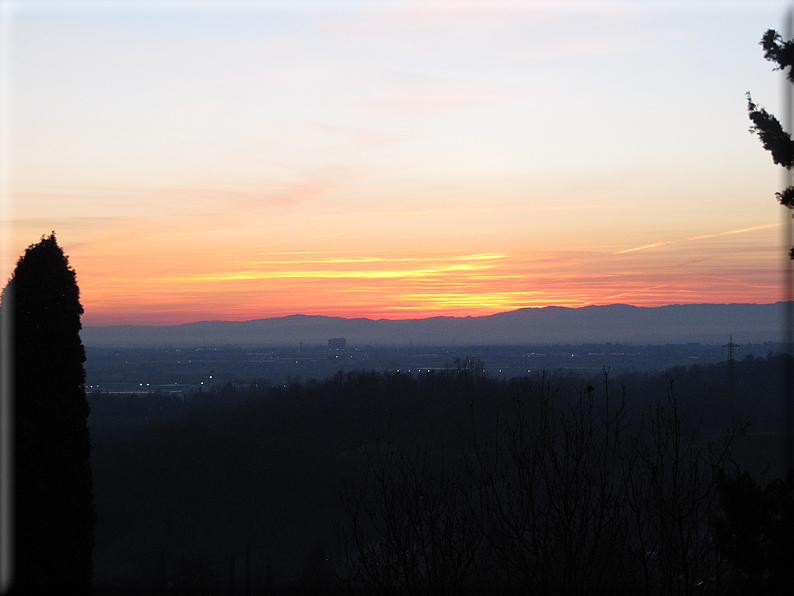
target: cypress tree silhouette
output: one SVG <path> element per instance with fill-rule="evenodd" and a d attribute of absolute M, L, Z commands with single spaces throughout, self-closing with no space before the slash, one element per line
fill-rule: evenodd
<path fill-rule="evenodd" d="M 82 308 L 75 273 L 57 242 L 54 232 L 26 250 L 3 292 L 2 307 L 10 310 L 13 333 L 14 407 L 14 591 L 21 594 L 38 593 L 90 593 L 93 573 L 92 554 L 96 519 L 90 463 L 91 444 L 87 423 L 89 408 L 85 393 L 84 350 L 80 337 Z"/>

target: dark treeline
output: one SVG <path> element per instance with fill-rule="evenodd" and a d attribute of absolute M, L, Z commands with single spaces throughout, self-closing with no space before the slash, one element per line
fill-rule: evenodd
<path fill-rule="evenodd" d="M 417 375 L 401 373 L 341 373 L 327 380 L 279 384 L 253 380 L 244 392 L 231 386 L 188 396 L 91 396 L 94 482 L 98 516 L 94 561 L 96 592 L 185 593 L 312 593 L 427 594 L 502 593 L 541 594 L 619 594 L 783 593 L 776 588 L 790 580 L 771 556 L 747 568 L 742 562 L 745 551 L 790 553 L 792 533 L 750 532 L 743 511 L 755 511 L 758 524 L 792 523 L 791 484 L 768 482 L 781 471 L 777 445 L 783 356 L 767 356 L 734 363 L 673 369 L 664 374 L 599 375 L 587 377 L 552 372 L 543 376 L 499 381 L 486 375 L 479 360 L 458 361 L 447 370 Z"/>

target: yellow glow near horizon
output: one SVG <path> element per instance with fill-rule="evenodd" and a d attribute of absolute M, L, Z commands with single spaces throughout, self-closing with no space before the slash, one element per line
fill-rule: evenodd
<path fill-rule="evenodd" d="M 132 322 L 153 324 L 178 323 L 209 319 L 243 320 L 300 313 L 373 318 L 484 315 L 525 307 L 560 306 L 574 307 L 619 302 L 646 307 L 685 302 L 758 302 L 757 296 L 769 296 L 767 302 L 778 300 L 777 269 L 771 265 L 778 261 L 775 227 L 755 230 L 756 242 L 737 251 L 728 240 L 732 235 L 718 234 L 696 241 L 702 247 L 697 256 L 685 245 L 669 244 L 637 260 L 641 253 L 553 252 L 546 251 L 482 255 L 428 254 L 424 256 L 395 257 L 385 254 L 349 259 L 330 254 L 325 259 L 303 258 L 305 269 L 295 269 L 295 260 L 285 253 L 287 264 L 268 258 L 268 270 L 217 275 L 210 273 L 152 276 L 106 275 L 98 285 L 79 276 L 86 310 L 85 324 Z M 130 302 L 141 305 L 133 317 L 124 312 Z M 760 269 L 755 261 L 771 263 L 769 269 Z M 383 270 L 372 270 L 373 262 L 387 265 Z M 331 262 L 339 269 L 328 270 L 323 262 Z M 715 258 L 702 256 L 720 254 L 722 262 Z M 405 269 L 393 269 L 396 264 L 405 264 Z"/>

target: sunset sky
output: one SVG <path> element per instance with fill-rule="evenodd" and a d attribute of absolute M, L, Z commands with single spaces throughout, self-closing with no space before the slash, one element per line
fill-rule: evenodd
<path fill-rule="evenodd" d="M 624 303 L 642 306 L 706 302 L 774 302 L 781 299 L 784 209 L 774 202 L 782 174 L 749 130 L 745 93 L 773 113 L 780 113 L 781 82 L 758 43 L 767 28 L 780 29 L 787 1 L 500 1 L 300 1 L 289 2 L 1 2 L 2 247 L 0 270 L 4 284 L 25 248 L 53 230 L 77 273 L 86 325 L 183 323 L 204 320 L 243 320 L 300 313 L 373 318 L 484 315 L 530 306 Z"/>

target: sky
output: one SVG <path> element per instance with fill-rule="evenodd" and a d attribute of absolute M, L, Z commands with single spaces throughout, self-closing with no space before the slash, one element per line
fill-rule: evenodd
<path fill-rule="evenodd" d="M 765 30 L 782 28 L 787 1 L 489 0 L 226 2 L 49 2 L 0 0 L 0 275 L 5 282 L 25 249 L 53 231 L 77 273 L 86 325 L 183 323 L 205 320 L 243 320 L 297 314 L 398 319 L 437 316 L 481 316 L 520 308 L 621 303 L 643 306 L 689 303 L 769 303 L 781 300 L 788 212 L 774 200 L 783 176 L 749 129 L 746 92 L 765 109 L 780 115 L 781 78 L 758 44 Z"/>

